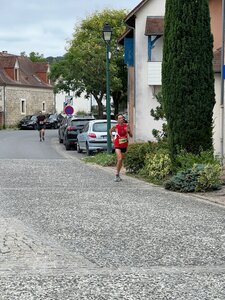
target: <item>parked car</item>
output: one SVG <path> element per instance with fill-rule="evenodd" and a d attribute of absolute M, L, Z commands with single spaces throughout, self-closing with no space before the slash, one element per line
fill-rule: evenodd
<path fill-rule="evenodd" d="M 24 117 L 18 122 L 18 128 L 21 129 L 21 125 L 26 121 L 30 119 L 32 116 L 33 115 L 28 115 Z"/>
<path fill-rule="evenodd" d="M 54 113 L 56 114 L 51 114 L 47 117 L 46 122 L 46 128 L 53 128 L 55 129 L 59 128 L 60 124 L 61 120 L 62 122 L 63 116 L 60 114 Z"/>
<path fill-rule="evenodd" d="M 37 116 L 35 115 L 31 115 L 33 116 L 27 116 L 22 119 L 19 124 L 19 128 L 22 129 L 31 129 L 36 130 L 37 128 Z"/>
<path fill-rule="evenodd" d="M 82 131 L 78 134 L 77 141 L 77 152 L 80 153 L 84 150 L 87 152 L 87 155 L 90 155 L 94 152 L 92 151 L 107 150 L 107 120 L 103 119 L 105 120 L 94 120 L 85 125 Z M 118 123 L 114 120 L 111 120 L 111 126 L 113 126 Z M 112 148 L 113 150 L 113 146 L 112 144 Z"/>
<path fill-rule="evenodd" d="M 70 150 L 72 146 L 73 147 L 76 148 L 77 144 L 77 136 L 80 131 L 81 130 L 82 130 L 85 124 L 91 120 L 95 119 L 94 118 L 90 116 L 78 117 L 72 116 L 74 117 L 67 117 L 63 120 L 58 132 L 59 132 L 59 142 L 64 144 L 66 148 L 66 150 Z"/>

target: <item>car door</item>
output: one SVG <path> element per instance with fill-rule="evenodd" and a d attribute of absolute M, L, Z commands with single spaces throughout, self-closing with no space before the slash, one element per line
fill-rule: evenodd
<path fill-rule="evenodd" d="M 86 149 L 86 145 L 87 135 L 89 127 L 89 123 L 87 123 L 84 127 L 82 131 L 79 135 L 79 144 L 81 149 Z"/>

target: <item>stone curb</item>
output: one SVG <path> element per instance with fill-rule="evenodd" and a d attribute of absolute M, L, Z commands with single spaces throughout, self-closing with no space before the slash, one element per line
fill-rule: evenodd
<path fill-rule="evenodd" d="M 217 191 L 212 192 L 200 193 L 192 193 L 186 194 L 188 193 L 181 193 L 184 195 L 189 195 L 199 199 L 207 201 L 212 203 L 217 204 L 224 206 L 225 206 L 225 185 L 223 185 L 221 189 Z M 100 165 L 91 163 L 87 163 L 90 165 L 98 168 L 112 174 L 113 176 L 115 173 L 115 168 L 113 167 L 104 167 Z M 122 175 L 127 177 L 128 178 L 135 178 L 136 180 L 143 181 L 139 178 L 133 177 L 127 175 L 126 172 L 125 168 L 124 167 L 121 171 L 121 173 Z M 155 187 L 161 188 L 163 188 L 154 184 L 148 183 L 150 182 L 142 181 L 145 182 L 145 183 Z"/>

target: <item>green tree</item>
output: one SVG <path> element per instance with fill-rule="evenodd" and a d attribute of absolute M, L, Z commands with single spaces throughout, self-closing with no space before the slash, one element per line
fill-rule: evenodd
<path fill-rule="evenodd" d="M 47 62 L 46 57 L 45 59 L 43 54 L 38 54 L 40 53 L 32 51 L 29 55 L 26 55 L 26 52 L 24 51 L 19 54 L 22 56 L 28 57 L 32 62 Z"/>
<path fill-rule="evenodd" d="M 213 56 L 213 40 L 210 28 L 210 22 L 208 0 L 167 0 L 166 5 L 164 43 L 163 55 L 162 78 L 163 107 L 165 112 L 168 125 L 168 140 L 172 157 L 175 157 L 177 149 L 181 148 L 193 153 L 198 153 L 202 150 L 212 149 L 213 112 L 213 108 L 215 104 L 214 83 L 214 77 L 212 64 Z"/>
<path fill-rule="evenodd" d="M 151 109 L 150 114 L 154 119 L 154 120 L 158 121 L 160 120 L 165 121 L 166 119 L 165 113 L 163 109 L 163 101 L 162 92 L 159 92 L 155 97 L 159 104 L 155 109 Z M 165 140 L 167 137 L 167 125 L 168 124 L 164 123 L 162 125 L 162 130 L 153 129 L 152 132 L 153 136 L 155 137 L 157 141 Z"/>
<path fill-rule="evenodd" d="M 110 84 L 111 96 L 113 97 L 115 110 L 118 111 L 119 104 L 126 96 L 126 84 L 127 72 L 123 62 L 123 49 L 117 49 L 117 38 L 121 35 L 125 28 L 123 21 L 125 14 L 125 10 L 105 10 L 101 12 L 96 12 L 85 19 L 76 27 L 73 36 L 73 38 L 70 42 L 68 49 L 62 60 L 52 65 L 50 76 L 56 83 L 56 90 L 62 90 L 67 91 L 72 90 L 76 92 L 77 96 L 84 92 L 87 98 L 92 94 L 98 103 L 98 113 L 99 117 L 102 117 L 104 108 L 102 103 L 106 90 L 106 51 L 105 44 L 102 38 L 102 30 L 105 23 L 109 23 L 113 30 L 113 34 L 111 44 L 110 77 Z"/>

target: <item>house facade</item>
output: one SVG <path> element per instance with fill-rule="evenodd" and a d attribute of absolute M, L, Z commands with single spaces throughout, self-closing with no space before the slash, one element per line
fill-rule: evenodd
<path fill-rule="evenodd" d="M 150 113 L 152 109 L 155 109 L 158 104 L 156 97 L 161 88 L 161 74 L 162 58 L 163 36 L 164 21 L 163 17 L 165 13 L 165 0 L 144 0 L 127 15 L 125 22 L 127 26 L 127 30 L 118 42 L 124 46 L 125 52 L 125 62 L 128 66 L 128 107 L 129 123 L 133 129 L 134 135 L 133 140 L 137 142 L 140 141 L 144 141 L 153 140 L 152 130 L 156 129 L 160 130 L 162 125 L 161 121 L 156 122 Z"/>
<path fill-rule="evenodd" d="M 53 88 L 48 79 L 48 63 L 33 63 L 26 57 L 9 54 L 5 51 L 0 53 L 0 126 L 11 126 L 15 125 L 25 116 L 35 114 L 39 111 L 43 111 L 43 113 L 51 113 L 55 111 L 55 102 Z"/>
<path fill-rule="evenodd" d="M 215 152 L 224 156 L 225 156 L 225 127 L 224 114 L 225 116 L 224 109 L 224 104 L 222 103 L 221 76 L 221 58 L 222 36 L 222 0 L 209 0 L 210 13 L 211 19 L 211 29 L 214 39 L 214 61 L 213 61 L 215 76 L 215 85 L 216 103 L 214 109 L 214 144 Z"/>
<path fill-rule="evenodd" d="M 63 92 L 60 92 L 56 94 L 56 112 L 60 113 L 64 112 L 65 105 L 67 104 L 72 106 L 74 110 L 74 115 L 78 114 L 82 112 L 88 115 L 89 114 L 91 114 L 92 106 L 97 104 L 95 103 L 97 102 L 90 97 L 89 98 L 85 98 L 85 95 L 83 94 L 79 97 L 77 97 L 73 91 L 70 91 L 70 97 L 69 97 L 67 93 Z M 68 97 L 71 98 L 71 99 L 68 103 L 67 101 Z"/>
<path fill-rule="evenodd" d="M 125 19 L 127 29 L 118 42 L 124 46 L 125 56 L 125 62 L 128 67 L 128 105 L 129 121 L 133 129 L 135 142 L 153 140 L 152 131 L 154 129 L 161 130 L 162 122 L 154 120 L 150 113 L 151 109 L 155 109 L 158 104 L 155 96 L 161 89 L 161 70 L 162 64 L 163 42 L 164 20 L 166 0 L 143 0 L 129 13 Z M 216 104 L 214 108 L 214 148 L 216 154 L 225 154 L 224 147 L 221 147 L 221 141 L 225 139 L 222 127 L 222 122 L 221 118 L 223 117 L 220 100 L 221 96 L 221 69 L 220 65 L 221 57 L 221 36 L 222 20 L 221 16 L 222 6 L 222 0 L 209 0 L 209 4 L 211 17 L 211 29 L 214 36 L 214 59 L 213 64 L 215 75 L 215 82 Z"/>

